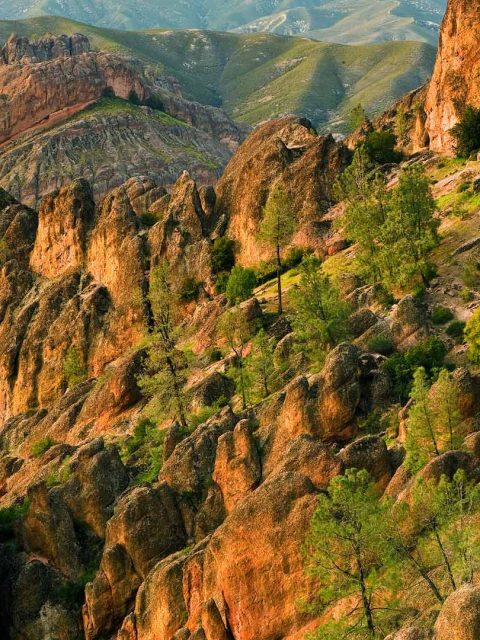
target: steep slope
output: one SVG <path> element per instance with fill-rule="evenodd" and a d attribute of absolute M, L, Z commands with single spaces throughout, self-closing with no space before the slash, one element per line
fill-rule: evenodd
<path fill-rule="evenodd" d="M 138 61 L 120 54 L 92 52 L 87 37 L 77 36 L 50 37 L 31 42 L 26 38 L 11 37 L 1 51 L 0 83 L 3 99 L 0 108 L 0 183 L 26 203 L 36 205 L 40 197 L 61 186 L 74 177 L 88 176 L 94 184 L 95 194 L 100 195 L 138 173 L 146 174 L 163 184 L 172 184 L 186 167 L 201 182 L 213 182 L 244 135 L 221 110 L 185 100 L 175 79 L 158 76 Z"/>
<path fill-rule="evenodd" d="M 93 2 L 89 0 L 79 2 L 71 0 L 21 0 L 13 5 L 7 0 L 0 0 L 0 18 L 11 19 L 44 15 L 57 15 L 102 26 L 126 29 L 161 27 L 172 28 L 202 28 L 218 30 L 269 31 L 285 35 L 303 34 L 324 40 L 346 43 L 409 39 L 422 40 L 435 44 L 439 26 L 445 7 L 445 0 L 303 0 L 278 0 L 271 2 L 236 0 L 227 3 L 219 0 L 189 0 L 173 6 L 164 0 L 144 0 L 139 4 L 130 0 Z"/>
<path fill-rule="evenodd" d="M 434 49 L 426 44 L 401 42 L 354 47 L 322 43 L 303 38 L 290 38 L 261 34 L 245 35 L 225 34 L 201 31 L 163 31 L 123 32 L 95 28 L 55 18 L 42 18 L 33 20 L 0 23 L 0 36 L 6 40 L 12 32 L 28 36 L 35 33 L 82 34 L 88 35 L 95 50 L 129 55 L 155 66 L 156 72 L 177 77 L 186 97 L 207 104 L 223 107 L 232 118 L 252 124 L 287 113 L 307 116 L 317 126 L 325 130 L 344 131 L 348 127 L 345 120 L 352 107 L 361 103 L 370 114 L 378 114 L 398 97 L 424 83 L 431 73 L 435 55 Z"/>

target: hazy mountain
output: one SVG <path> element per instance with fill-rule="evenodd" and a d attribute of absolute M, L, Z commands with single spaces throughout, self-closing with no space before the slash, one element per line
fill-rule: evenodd
<path fill-rule="evenodd" d="M 246 32 L 267 31 L 288 35 L 303 34 L 323 40 L 347 43 L 413 39 L 435 43 L 447 0 L 229 0 L 181 0 L 173 4 L 170 0 L 15 0 L 0 0 L 0 19 L 14 19 L 46 15 L 58 15 L 100 26 L 123 29 L 157 28 L 196 28 L 226 31 L 235 30 Z"/>
<path fill-rule="evenodd" d="M 319 42 L 301 37 L 282 37 L 270 34 L 237 34 L 202 31 L 151 30 L 147 32 L 133 32 L 102 29 L 57 18 L 39 18 L 15 22 L 0 22 L 0 39 L 6 39 L 12 32 L 29 36 L 46 33 L 61 34 L 85 33 L 97 50 L 123 53 L 151 64 L 156 73 L 175 77 L 179 80 L 185 97 L 202 103 L 221 107 L 235 120 L 255 124 L 263 120 L 287 113 L 294 113 L 309 117 L 317 127 L 345 131 L 345 118 L 354 106 L 362 104 L 370 114 L 379 113 L 398 97 L 424 83 L 431 74 L 436 51 L 426 43 L 400 42 L 352 46 Z"/>

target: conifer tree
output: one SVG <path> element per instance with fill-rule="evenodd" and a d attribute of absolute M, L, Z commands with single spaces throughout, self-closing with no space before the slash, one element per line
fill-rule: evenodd
<path fill-rule="evenodd" d="M 283 315 L 282 285 L 281 281 L 282 263 L 282 250 L 290 243 L 296 227 L 296 214 L 288 197 L 284 190 L 280 187 L 276 187 L 271 191 L 264 209 L 264 214 L 259 233 L 259 237 L 263 242 L 271 247 L 275 250 L 277 274 L 278 304 L 278 314 Z"/>
<path fill-rule="evenodd" d="M 181 334 L 179 323 L 179 294 L 173 285 L 167 262 L 162 262 L 159 266 L 153 269 L 150 274 L 149 290 L 148 297 L 151 309 L 153 321 L 153 328 L 148 340 L 147 349 L 146 372 L 139 377 L 139 385 L 145 395 L 156 400 L 157 404 L 177 419 L 183 428 L 187 428 L 185 383 L 187 379 L 188 363 L 186 356 L 180 349 L 178 345 Z"/>
<path fill-rule="evenodd" d="M 255 396 L 261 399 L 268 397 L 276 387 L 275 382 L 274 346 L 271 340 L 262 328 L 253 340 L 252 347 L 252 352 L 249 359 L 248 368 Z"/>
<path fill-rule="evenodd" d="M 243 310 L 237 306 L 223 315 L 219 323 L 217 331 L 220 337 L 225 340 L 228 346 L 232 351 L 235 357 L 234 371 L 237 385 L 237 389 L 241 396 L 243 409 L 247 409 L 249 402 L 249 395 L 251 384 L 249 372 L 246 366 L 246 356 L 247 346 L 251 338 L 252 332 L 245 314 Z"/>
<path fill-rule="evenodd" d="M 323 608 L 344 597 L 354 597 L 354 604 L 349 613 L 344 619 L 319 628 L 313 637 L 317 640 L 348 637 L 355 638 L 375 638 L 380 635 L 383 619 L 388 609 L 385 605 L 385 585 L 380 568 L 389 563 L 389 550 L 385 543 L 382 524 L 386 517 L 386 506 L 380 500 L 368 472 L 349 469 L 344 476 L 335 477 L 329 485 L 328 494 L 320 494 L 306 543 L 310 571 L 318 580 L 320 590 L 318 595 L 319 605 Z M 381 598 L 382 606 L 377 605 Z"/>
<path fill-rule="evenodd" d="M 314 256 L 308 256 L 303 261 L 300 268 L 301 277 L 299 286 L 292 291 L 290 298 L 292 306 L 292 322 L 297 337 L 313 360 L 322 361 L 326 351 L 334 347 L 340 342 L 348 338 L 348 321 L 350 310 L 349 305 L 342 300 L 338 291 L 323 272 L 320 264 Z"/>

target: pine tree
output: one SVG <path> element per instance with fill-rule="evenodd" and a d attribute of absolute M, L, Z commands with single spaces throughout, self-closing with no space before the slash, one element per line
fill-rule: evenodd
<path fill-rule="evenodd" d="M 461 442 L 458 428 L 462 420 L 459 408 L 459 394 L 457 385 L 451 374 L 445 369 L 441 369 L 437 383 L 430 389 L 425 369 L 421 367 L 416 370 L 414 377 L 414 381 L 410 397 L 412 404 L 409 411 L 407 422 L 407 436 L 405 445 L 407 453 L 405 464 L 412 472 L 416 472 L 432 458 L 447 450 L 452 450 L 459 446 Z"/>
<path fill-rule="evenodd" d="M 314 514 L 306 543 L 306 548 L 309 570 L 317 579 L 320 587 L 318 604 L 324 608 L 344 597 L 354 597 L 355 603 L 345 618 L 320 629 L 312 636 L 319 640 L 325 638 L 376 638 L 381 629 L 384 615 L 388 610 L 384 579 L 380 568 L 389 564 L 389 550 L 385 543 L 382 524 L 386 516 L 386 506 L 380 500 L 369 474 L 365 471 L 349 469 L 344 476 L 335 477 L 329 485 L 328 494 L 319 494 L 318 507 Z M 382 608 L 377 607 L 377 600 L 382 600 Z"/>
<path fill-rule="evenodd" d="M 178 345 L 181 334 L 179 323 L 179 294 L 173 285 L 167 262 L 162 262 L 159 266 L 153 269 L 150 274 L 149 291 L 148 297 L 153 319 L 153 329 L 148 339 L 147 350 L 147 356 L 145 364 L 146 372 L 139 377 L 139 385 L 145 395 L 154 399 L 161 408 L 175 417 L 184 429 L 188 428 L 186 413 L 187 400 L 185 390 L 188 371 L 188 360 Z"/>
<path fill-rule="evenodd" d="M 235 358 L 234 373 L 237 385 L 237 389 L 242 399 L 242 406 L 244 410 L 249 406 L 249 395 L 251 384 L 250 376 L 245 362 L 247 346 L 251 338 L 251 329 L 244 312 L 240 307 L 236 307 L 223 315 L 219 322 L 217 331 L 220 337 L 225 340 L 230 349 L 233 351 Z"/>
<path fill-rule="evenodd" d="M 257 398 L 262 399 L 268 397 L 276 387 L 275 381 L 274 346 L 271 340 L 262 328 L 253 340 L 252 347 L 252 352 L 249 358 L 248 367 L 254 393 Z"/>
<path fill-rule="evenodd" d="M 282 263 L 282 250 L 290 243 L 296 227 L 297 217 L 293 209 L 290 201 L 284 190 L 279 187 L 275 187 L 271 192 L 269 196 L 264 210 L 264 214 L 259 233 L 259 237 L 263 242 L 271 247 L 275 250 L 277 271 L 278 305 L 278 311 L 279 315 L 283 315 L 282 285 L 281 281 Z"/>
<path fill-rule="evenodd" d="M 298 340 L 303 344 L 306 351 L 310 353 L 311 358 L 321 362 L 326 352 L 342 341 L 348 338 L 348 321 L 350 310 L 349 305 L 342 300 L 338 291 L 331 283 L 329 278 L 322 271 L 321 266 L 314 256 L 309 256 L 304 259 L 300 268 L 301 277 L 299 286 L 292 292 L 290 298 L 293 310 L 292 315 L 292 323 Z"/>

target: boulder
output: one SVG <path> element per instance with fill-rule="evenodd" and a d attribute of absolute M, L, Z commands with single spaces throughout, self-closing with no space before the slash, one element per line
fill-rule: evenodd
<path fill-rule="evenodd" d="M 392 477 L 392 468 L 389 453 L 384 439 L 379 436 L 371 435 L 358 439 L 340 451 L 338 455 L 346 469 L 350 468 L 363 469 L 367 470 L 379 489 L 383 491 L 389 483 Z"/>
<path fill-rule="evenodd" d="M 480 637 L 480 588 L 467 583 L 447 598 L 441 610 L 434 627 L 434 640 L 478 640 Z"/>

